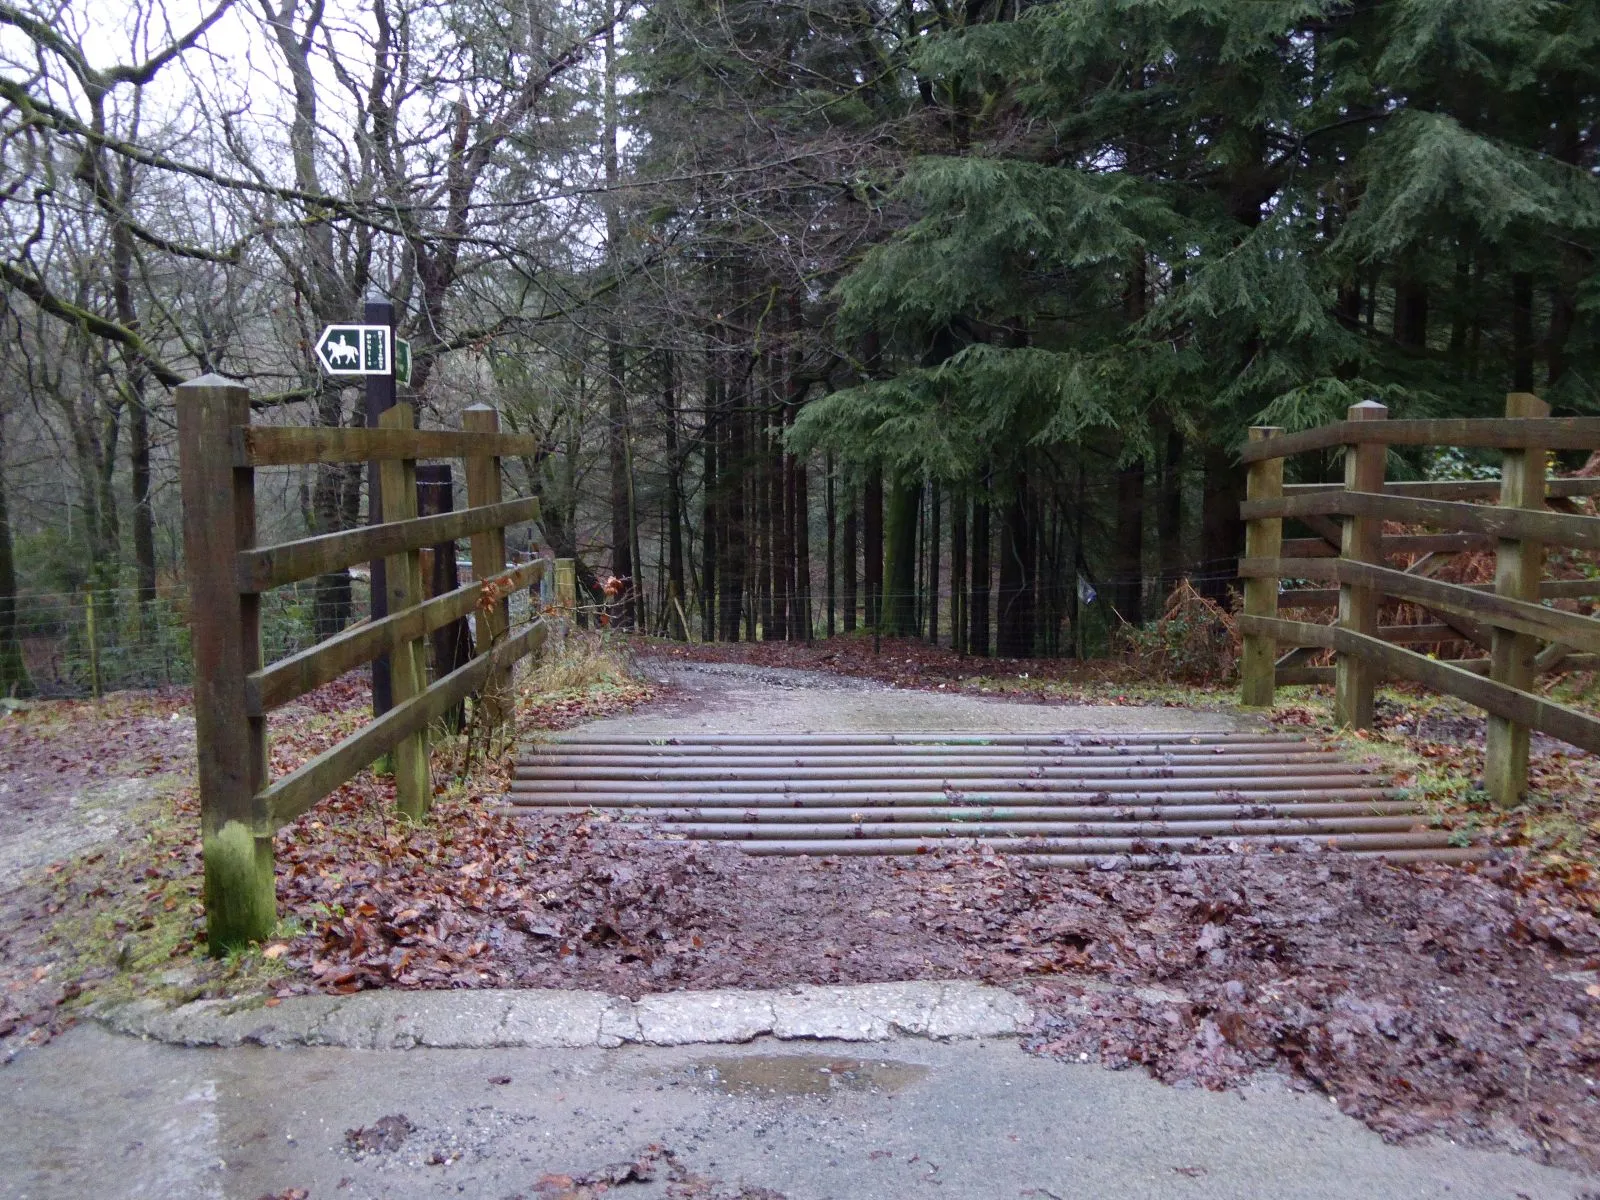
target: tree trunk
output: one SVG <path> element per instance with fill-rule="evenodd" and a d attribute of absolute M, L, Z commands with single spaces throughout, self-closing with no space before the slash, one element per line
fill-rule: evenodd
<path fill-rule="evenodd" d="M 156 579 L 153 522 L 150 500 L 151 472 L 149 414 L 145 404 L 148 369 L 141 357 L 125 356 L 127 374 L 122 397 L 129 411 L 129 458 L 138 605 L 142 608 L 155 599 Z M 135 250 L 133 230 L 127 218 L 133 206 L 136 178 L 132 160 L 121 160 L 114 182 L 98 149 L 80 163 L 108 217 L 111 248 L 111 291 L 118 322 L 135 333 L 141 329 L 140 313 L 134 297 Z M 97 128 L 103 124 L 103 111 L 99 96 L 91 101 Z M 114 467 L 114 459 L 108 456 L 107 467 Z"/>
<path fill-rule="evenodd" d="M 858 504 L 855 490 L 846 489 L 846 510 L 843 521 L 843 534 L 840 567 L 842 575 L 842 628 L 845 633 L 854 632 L 857 626 L 858 592 Z"/>
<path fill-rule="evenodd" d="M 1532 392 L 1534 381 L 1533 282 L 1532 274 L 1517 272 L 1512 275 L 1512 376 L 1511 391 Z"/>
<path fill-rule="evenodd" d="M 886 632 L 892 635 L 909 636 L 916 634 L 915 611 L 916 589 L 916 533 L 921 494 L 920 486 L 896 481 L 890 488 L 885 517 L 886 560 L 885 567 L 886 605 L 884 609 Z"/>
<path fill-rule="evenodd" d="M 791 498 L 788 510 L 791 527 L 791 541 L 793 548 L 793 570 L 790 589 L 791 603 L 790 626 L 794 638 L 809 642 L 813 636 L 811 605 L 812 596 L 809 515 L 809 486 L 806 460 L 794 455 L 788 455 L 791 483 Z M 791 408 L 789 420 L 792 425 L 794 412 Z"/>
<path fill-rule="evenodd" d="M 1025 479 L 1020 473 L 1014 484 L 1014 494 L 1007 508 L 1001 534 L 998 603 L 998 629 L 997 652 L 1001 658 L 1026 658 L 1032 651 L 1033 619 L 1031 586 L 1034 533 Z"/>
<path fill-rule="evenodd" d="M 759 472 L 763 455 L 756 414 L 747 410 L 743 423 L 747 446 L 746 460 L 751 466 L 745 473 L 744 513 L 746 514 L 744 568 L 742 595 L 745 602 L 745 641 L 758 640 L 757 571 L 758 558 L 751 550 L 761 532 L 758 517 L 758 510 L 761 503 Z"/>
<path fill-rule="evenodd" d="M 347 521 L 348 472 L 341 464 L 322 464 L 316 467 L 312 489 L 312 521 L 309 533 L 317 535 L 340 531 L 356 523 Z M 349 622 L 353 606 L 351 579 L 347 569 L 316 576 L 313 585 L 313 620 L 315 636 L 321 641 L 341 632 Z M 341 385 L 333 380 L 324 383 L 319 393 L 318 425 L 336 428 L 345 425 L 345 409 Z"/>
<path fill-rule="evenodd" d="M 1109 600 L 1114 610 L 1124 622 L 1136 626 L 1142 624 L 1143 577 L 1142 573 L 1143 519 L 1145 476 L 1145 462 L 1140 459 L 1117 472 L 1117 502 L 1115 544 Z"/>
<path fill-rule="evenodd" d="M 884 574 L 883 513 L 883 484 L 881 472 L 875 468 L 868 476 L 865 487 L 863 520 L 864 524 L 864 580 L 866 591 L 866 624 L 873 629 L 881 628 Z"/>
<path fill-rule="evenodd" d="M 1242 469 L 1233 462 L 1229 448 L 1221 446 L 1207 446 L 1204 459 L 1204 493 L 1202 507 L 1201 549 L 1198 573 L 1200 594 L 1220 603 L 1226 603 L 1229 589 L 1237 583 L 1237 560 L 1243 550 L 1243 525 L 1239 517 L 1239 508 L 1244 492 Z"/>
<path fill-rule="evenodd" d="M 8 513 L 4 472 L 5 454 L 4 429 L 0 424 L 0 696 L 26 696 L 32 694 L 33 688 L 22 654 L 16 628 L 16 582 L 12 535 Z"/>
<path fill-rule="evenodd" d="M 965 578 L 967 566 L 967 505 L 964 491 L 957 491 L 952 496 L 950 510 L 952 554 L 950 575 L 952 588 L 950 621 L 952 631 L 950 648 L 957 653 L 964 653 L 967 645 L 965 590 Z"/>
<path fill-rule="evenodd" d="M 986 658 L 990 651 L 990 597 L 991 573 L 990 510 L 986 499 L 975 497 L 972 515 L 970 609 L 967 653 Z M 980 496 L 985 497 L 990 494 L 987 476 Z"/>
<path fill-rule="evenodd" d="M 1176 587 L 1184 572 L 1181 522 L 1182 510 L 1182 482 L 1183 436 L 1177 428 L 1169 424 L 1165 434 L 1164 457 L 1158 519 L 1158 535 L 1161 565 L 1161 577 L 1158 602 L 1164 605 L 1166 596 Z"/>
<path fill-rule="evenodd" d="M 830 451 L 825 458 L 825 499 L 826 554 L 825 565 L 826 635 L 830 639 L 836 635 L 836 584 L 837 580 L 836 551 L 836 511 L 835 472 L 833 455 Z"/>
<path fill-rule="evenodd" d="M 632 627 L 634 614 L 633 598 L 635 587 L 630 516 L 627 429 L 628 418 L 624 382 L 625 361 L 619 326 L 608 321 L 605 330 L 607 373 L 607 438 L 610 478 L 611 570 L 622 585 L 614 601 L 617 622 L 624 627 Z"/>
<path fill-rule="evenodd" d="M 1087 651 L 1087 624 L 1084 601 L 1079 584 L 1080 573 L 1085 569 L 1084 530 L 1084 514 L 1085 474 L 1081 453 L 1076 464 L 1075 477 L 1075 501 L 1073 505 L 1068 557 L 1070 577 L 1067 604 L 1072 640 L 1072 657 L 1080 661 L 1085 659 Z"/>
<path fill-rule="evenodd" d="M 1546 350 L 1547 378 L 1547 387 L 1552 388 L 1565 376 L 1568 367 L 1567 345 L 1577 320 L 1577 307 L 1571 291 L 1563 284 L 1550 288 L 1551 313 Z"/>
<path fill-rule="evenodd" d="M 630 557 L 634 568 L 635 580 L 631 590 L 633 602 L 633 618 L 636 628 L 647 633 L 650 627 L 646 569 L 641 549 L 640 525 L 631 433 L 630 428 L 625 435 L 625 462 L 627 474 L 628 502 L 628 522 L 631 551 Z"/>
<path fill-rule="evenodd" d="M 708 345 L 702 432 L 702 536 L 700 600 L 702 641 L 716 641 L 720 630 L 717 620 L 717 608 L 720 548 L 723 539 L 718 468 L 719 440 L 722 435 L 719 389 L 716 379 L 713 353 Z"/>
<path fill-rule="evenodd" d="M 685 550 L 683 534 L 683 480 L 684 462 L 680 448 L 678 411 L 674 357 L 669 349 L 663 353 L 663 400 L 667 478 L 666 515 L 668 599 L 681 603 L 687 594 L 685 586 Z M 669 630 L 676 630 L 673 636 L 687 641 L 689 633 L 679 613 L 669 603 L 664 614 L 664 625 Z"/>
<path fill-rule="evenodd" d="M 779 470 L 774 465 L 767 425 L 764 419 L 754 425 L 756 471 L 752 472 L 756 509 L 754 519 L 758 548 L 756 553 L 754 602 L 757 621 L 762 639 L 773 640 L 778 636 L 779 623 L 774 621 L 774 598 L 781 581 L 777 563 L 774 509 L 782 506 L 777 496 Z"/>
<path fill-rule="evenodd" d="M 626 362 L 619 321 L 614 313 L 604 326 L 607 372 L 608 452 L 610 472 L 611 547 L 612 573 L 622 583 L 614 602 L 618 620 L 623 627 L 633 627 L 636 615 L 635 594 L 639 587 L 634 550 L 625 376 Z M 619 113 L 617 97 L 618 64 L 614 21 L 607 21 L 603 46 L 602 163 L 606 187 L 602 202 L 606 233 L 606 261 L 612 278 L 619 276 L 623 227 L 615 199 L 621 175 L 618 151 Z M 615 16 L 615 6 L 608 0 L 607 15 Z"/>
<path fill-rule="evenodd" d="M 151 446 L 148 409 L 142 384 L 130 398 L 130 480 L 132 497 L 133 543 L 136 572 L 137 600 L 141 608 L 156 600 L 157 574 L 154 538 L 154 525 L 151 501 Z"/>
<path fill-rule="evenodd" d="M 1417 351 L 1425 349 L 1427 344 L 1429 313 L 1429 300 L 1427 284 L 1407 270 L 1396 280 L 1395 288 L 1394 338 L 1401 347 Z"/>
<path fill-rule="evenodd" d="M 736 642 L 740 640 L 747 559 L 744 494 L 744 477 L 748 467 L 745 442 L 745 415 L 740 411 L 739 398 L 731 386 L 724 398 L 726 429 L 723 445 L 726 449 L 726 460 L 721 462 L 722 520 L 721 559 L 718 572 L 719 582 L 720 635 L 725 641 Z"/>
<path fill-rule="evenodd" d="M 937 647 L 939 641 L 939 593 L 941 570 L 941 508 L 938 484 L 934 481 L 930 486 L 928 536 L 929 561 L 927 594 L 928 624 L 928 641 Z"/>

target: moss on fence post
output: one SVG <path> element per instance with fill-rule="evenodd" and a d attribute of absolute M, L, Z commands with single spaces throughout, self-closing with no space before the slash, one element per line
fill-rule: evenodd
<path fill-rule="evenodd" d="M 207 917 L 207 942 L 214 953 L 268 939 L 277 926 L 272 840 L 270 836 L 257 837 L 241 822 L 229 821 L 219 830 L 203 837 L 204 879 L 204 900 Z"/>

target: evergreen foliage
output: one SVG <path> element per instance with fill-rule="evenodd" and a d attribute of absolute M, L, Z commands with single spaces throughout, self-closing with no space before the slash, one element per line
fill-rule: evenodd
<path fill-rule="evenodd" d="M 836 290 L 839 336 L 852 345 L 871 332 L 890 350 L 857 382 L 806 408 L 792 441 L 906 479 L 927 477 L 957 484 L 1061 477 L 1063 463 L 1140 463 L 1171 428 L 1207 463 L 1206 492 L 1228 490 L 1228 459 L 1250 423 L 1313 426 L 1365 398 L 1380 397 L 1398 415 L 1498 415 L 1506 390 L 1538 388 L 1563 412 L 1596 408 L 1596 99 L 1600 7 L 1588 0 L 1407 0 L 1376 6 L 1325 0 L 1062 0 L 930 29 L 912 57 L 926 106 L 922 144 L 885 202 L 907 216 L 898 232 L 866 253 Z M 1224 559 L 1228 529 L 1199 551 L 1200 560 Z"/>

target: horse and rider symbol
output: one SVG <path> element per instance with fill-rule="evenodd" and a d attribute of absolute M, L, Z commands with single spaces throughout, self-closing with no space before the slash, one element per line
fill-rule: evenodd
<path fill-rule="evenodd" d="M 392 372 L 391 331 L 386 325 L 330 325 L 324 329 L 316 344 L 316 356 L 325 372 L 334 375 L 388 375 Z"/>

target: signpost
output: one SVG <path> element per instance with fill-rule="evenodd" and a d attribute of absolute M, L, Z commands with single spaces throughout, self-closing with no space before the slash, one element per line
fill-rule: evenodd
<path fill-rule="evenodd" d="M 323 371 L 331 376 L 366 376 L 366 426 L 377 427 L 379 415 L 396 404 L 396 383 L 409 385 L 411 376 L 410 342 L 393 336 L 394 312 L 392 302 L 377 296 L 367 299 L 362 324 L 328 325 L 317 339 L 314 353 Z M 371 660 L 374 715 L 381 715 L 391 707 L 392 690 L 389 658 L 385 653 Z M 387 615 L 386 566 L 380 558 L 370 564 L 370 616 L 375 621 Z M 368 464 L 369 521 L 376 524 L 384 519 L 378 469 L 376 462 Z"/>
<path fill-rule="evenodd" d="M 316 342 L 315 353 L 320 365 L 327 374 L 337 376 L 391 375 L 391 328 L 386 325 L 361 324 L 357 325 L 328 325 Z M 409 378 L 409 345 L 407 345 L 407 374 Z"/>
<path fill-rule="evenodd" d="M 367 427 L 378 427 L 380 414 L 396 405 L 396 388 L 388 353 L 395 315 L 393 303 L 379 295 L 371 295 L 366 300 L 363 314 L 366 327 L 380 330 L 385 353 L 382 373 L 372 372 L 366 380 L 365 413 Z M 389 656 L 383 653 L 372 661 L 373 715 L 380 716 L 392 707 L 391 666 Z M 388 614 L 387 580 L 384 560 L 380 558 L 371 561 L 370 617 L 375 622 Z M 368 467 L 369 521 L 375 524 L 383 520 L 383 504 L 378 462 L 369 462 Z"/>

